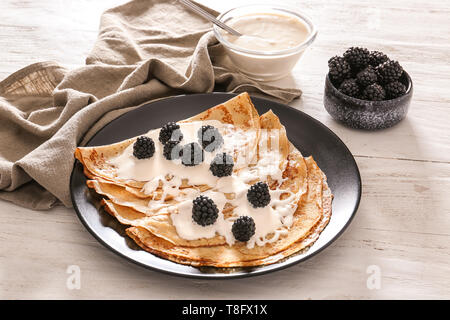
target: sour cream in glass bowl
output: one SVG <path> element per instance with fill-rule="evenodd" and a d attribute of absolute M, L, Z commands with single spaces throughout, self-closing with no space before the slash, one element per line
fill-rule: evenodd
<path fill-rule="evenodd" d="M 218 19 L 244 35 L 235 37 L 214 24 L 213 29 L 216 37 L 224 47 L 229 57 L 239 71 L 251 78 L 257 80 L 268 81 L 280 79 L 288 75 L 304 52 L 312 43 L 316 37 L 317 31 L 310 18 L 289 8 L 264 5 L 248 5 L 235 8 L 221 14 Z"/>

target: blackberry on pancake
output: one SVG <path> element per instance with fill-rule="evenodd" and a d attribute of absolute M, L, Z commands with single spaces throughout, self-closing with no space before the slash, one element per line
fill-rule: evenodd
<path fill-rule="evenodd" d="M 256 183 L 250 187 L 247 193 L 247 198 L 250 203 L 256 208 L 261 208 L 267 206 L 270 202 L 271 199 L 268 186 L 266 183 L 262 182 L 257 182 L 259 183 Z"/>
<path fill-rule="evenodd" d="M 256 229 L 255 223 L 252 217 L 246 216 L 242 216 L 235 220 L 232 226 L 232 232 L 236 240 L 243 242 L 245 242 L 249 240 L 255 233 Z"/>
<path fill-rule="evenodd" d="M 205 226 L 213 224 L 217 220 L 219 211 L 215 203 L 209 198 L 202 195 L 193 200 L 192 217 L 195 222 L 201 226 Z"/>
<path fill-rule="evenodd" d="M 180 127 L 177 123 L 173 122 L 169 122 L 163 126 L 160 130 L 159 135 L 159 140 L 163 145 L 167 143 L 170 140 L 176 141 L 180 141 L 183 139 L 183 135 L 181 132 Z"/>
<path fill-rule="evenodd" d="M 144 159 L 152 157 L 155 151 L 155 145 L 153 139 L 149 137 L 145 136 L 139 136 L 133 145 L 133 155 L 138 159 Z"/>

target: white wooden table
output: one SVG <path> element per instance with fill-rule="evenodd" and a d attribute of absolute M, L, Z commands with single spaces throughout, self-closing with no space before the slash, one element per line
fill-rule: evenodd
<path fill-rule="evenodd" d="M 334 244 L 310 260 L 279 272 L 253 278 L 225 281 L 208 281 L 179 278 L 144 269 L 120 258 L 97 242 L 82 225 L 73 210 L 59 207 L 47 212 L 35 212 L 0 201 L 0 299 L 53 298 L 83 299 L 96 298 L 224 299 L 269 298 L 283 299 L 364 298 L 374 299 L 423 298 L 450 299 L 450 3 L 439 0 L 420 0 L 338 1 L 285 1 L 310 15 L 318 26 L 319 35 L 312 49 L 308 51 L 291 76 L 278 83 L 301 88 L 305 94 L 293 106 L 311 115 L 332 129 L 348 146 L 356 158 L 363 179 L 363 195 L 359 211 L 349 228 Z M 328 58 L 354 44 L 383 51 L 400 61 L 413 78 L 415 91 L 408 118 L 393 128 L 377 132 L 351 130 L 332 120 L 323 108 L 322 93 Z M 114 0 L 90 1 L 49 0 L 35 1 L 1 0 L 0 5 L 0 79 L 33 62 L 54 60 L 73 68 L 83 63 L 95 40 L 101 11 L 125 1 Z M 70 265 L 79 266 L 81 273 L 81 288 L 71 290 L 65 285 L 69 276 L 67 270 Z M 219 10 L 227 9 L 244 1 L 211 1 L 201 1 Z M 380 272 L 380 289 L 366 284 L 374 269 Z"/>

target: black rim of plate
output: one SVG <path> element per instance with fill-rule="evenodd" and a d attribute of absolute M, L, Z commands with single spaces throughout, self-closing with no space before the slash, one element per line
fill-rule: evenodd
<path fill-rule="evenodd" d="M 292 107 L 259 97 L 251 97 L 253 103 L 260 113 L 260 109 L 285 109 L 319 128 L 327 136 L 332 138 L 336 145 L 335 151 L 338 149 L 347 156 L 346 160 L 352 172 L 356 185 L 351 185 L 354 198 L 350 207 L 346 209 L 347 215 L 343 224 L 331 231 L 326 240 L 322 241 L 324 233 L 326 233 L 335 217 L 335 204 L 338 196 L 330 183 L 331 173 L 324 170 L 316 156 L 312 155 L 327 176 L 331 191 L 334 195 L 332 215 L 330 221 L 317 240 L 309 249 L 302 253 L 289 256 L 280 262 L 264 266 L 239 268 L 233 268 L 237 271 L 225 272 L 221 269 L 216 269 L 212 267 L 200 268 L 182 265 L 157 256 L 147 252 L 142 249 L 136 251 L 152 256 L 155 261 L 161 260 L 165 265 L 174 266 L 169 268 L 151 263 L 146 263 L 137 259 L 122 251 L 117 249 L 101 236 L 99 231 L 93 228 L 80 208 L 77 200 L 78 196 L 82 201 L 89 202 L 86 196 L 87 185 L 77 187 L 75 180 L 81 180 L 85 182 L 86 178 L 82 171 L 82 165 L 76 159 L 70 179 L 70 189 L 73 206 L 81 222 L 92 235 L 103 245 L 118 255 L 132 262 L 145 268 L 165 273 L 184 277 L 210 279 L 226 279 L 247 277 L 260 275 L 287 268 L 312 257 L 331 245 L 345 230 L 353 219 L 359 207 L 362 190 L 361 176 L 356 162 L 349 149 L 335 133 L 319 121 L 305 113 Z M 214 93 L 181 95 L 166 98 L 145 104 L 116 118 L 104 126 L 87 142 L 86 146 L 90 146 L 108 127 L 127 116 L 144 108 L 150 108 L 161 103 L 166 104 L 179 99 L 190 99 L 201 100 L 206 97 L 216 100 L 214 104 L 201 108 L 204 110 L 238 95 L 233 93 L 212 92 Z M 284 123 L 282 115 L 275 112 L 285 126 L 290 140 L 303 154 L 302 147 L 292 141 L 289 133 L 290 129 Z M 127 237 L 120 234 L 112 228 L 118 237 Z M 269 107 L 260 107 L 265 104 Z M 102 214 L 96 209 L 98 215 Z M 111 227 L 103 225 L 106 229 Z M 153 129 L 149 127 L 145 131 Z M 126 139 L 122 137 L 119 141 Z"/>

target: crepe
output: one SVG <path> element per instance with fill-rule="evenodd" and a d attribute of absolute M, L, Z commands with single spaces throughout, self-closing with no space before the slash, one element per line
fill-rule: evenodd
<path fill-rule="evenodd" d="M 196 116 L 177 122 L 183 124 L 214 120 L 227 125 L 226 130 L 234 130 L 240 137 L 250 136 L 251 139 L 233 139 L 239 141 L 229 149 L 235 161 L 233 175 L 246 177 L 245 184 L 249 186 L 258 181 L 266 182 L 271 190 L 278 195 L 280 202 L 290 203 L 281 208 L 294 208 L 292 215 L 288 216 L 282 232 L 275 231 L 266 235 L 253 246 L 243 242 L 231 242 L 226 235 L 217 233 L 207 237 L 193 238 L 185 237 L 173 219 L 179 219 L 181 206 L 200 194 L 214 195 L 221 192 L 212 181 L 192 183 L 190 177 L 185 177 L 175 190 L 165 191 L 176 177 L 169 174 L 152 183 L 153 187 L 150 191 L 146 189 L 150 181 L 143 179 L 124 179 L 114 162 L 115 158 L 125 153 L 135 141 L 137 137 L 107 146 L 76 148 L 75 157 L 83 164 L 85 174 L 89 179 L 86 185 L 104 198 L 101 203 L 105 210 L 123 224 L 129 226 L 126 230 L 127 235 L 146 251 L 175 262 L 194 266 L 235 267 L 255 266 L 274 263 L 300 251 L 314 243 L 330 219 L 332 196 L 324 174 L 317 165 L 312 157 L 304 158 L 301 154 L 289 141 L 284 128 L 276 115 L 271 111 L 259 116 L 246 92 L 224 103 L 209 109 Z M 234 199 L 239 194 L 222 192 L 225 200 L 220 215 L 227 221 L 237 218 L 241 209 Z M 243 164 L 238 161 L 244 150 L 248 153 Z"/>
<path fill-rule="evenodd" d="M 99 177 L 105 180 L 111 181 L 118 185 L 126 187 L 142 188 L 146 181 L 124 180 L 117 176 L 116 170 L 107 160 L 117 156 L 134 143 L 137 137 L 134 137 L 118 143 L 103 146 L 93 147 L 80 147 L 75 150 L 75 157 L 84 165 L 84 172 L 87 177 L 92 178 Z M 255 149 L 259 135 L 259 116 L 248 94 L 242 94 L 224 103 L 209 109 L 195 116 L 179 122 L 188 122 L 214 120 L 233 125 L 234 127 L 245 131 L 250 130 L 254 131 L 256 138 L 253 145 L 247 147 L 250 149 Z"/>
<path fill-rule="evenodd" d="M 231 247 L 227 245 L 191 247 L 178 246 L 156 236 L 143 227 L 131 227 L 126 230 L 127 234 L 143 249 L 160 256 L 176 262 L 196 266 L 233 267 L 253 266 L 269 264 L 280 260 L 311 245 L 321 231 L 325 227 L 331 213 L 331 195 L 327 186 L 323 182 L 323 176 L 312 158 L 307 158 L 309 187 L 306 198 L 301 203 L 295 215 L 296 219 L 287 237 L 261 247 L 255 247 L 249 250 L 242 242 Z"/>

